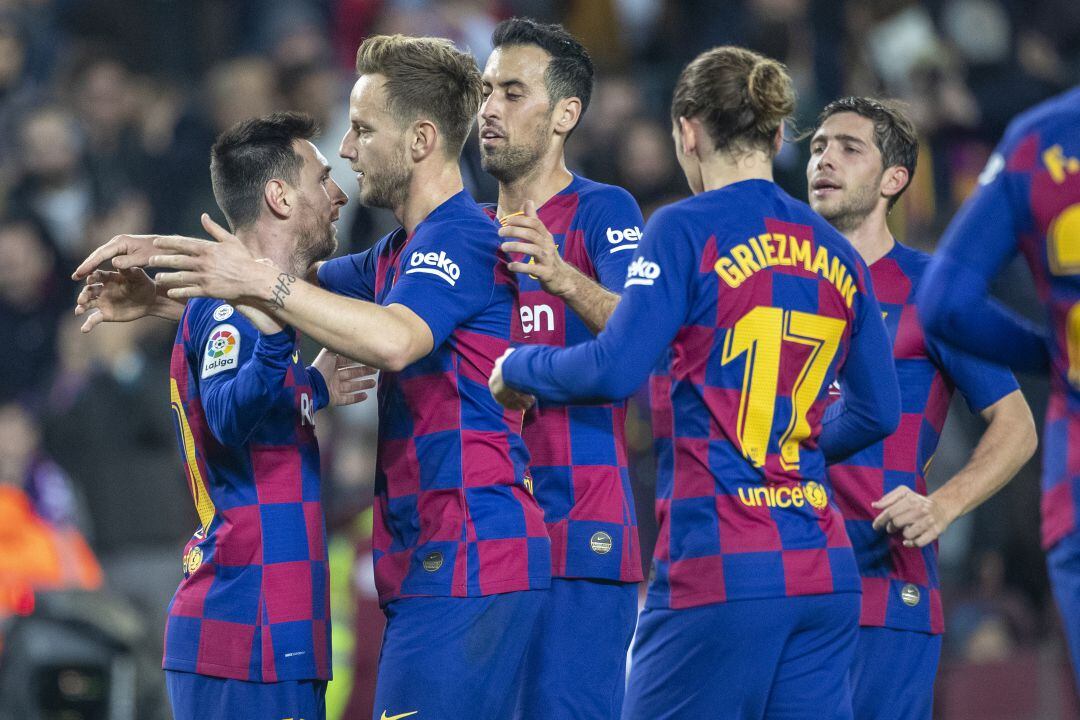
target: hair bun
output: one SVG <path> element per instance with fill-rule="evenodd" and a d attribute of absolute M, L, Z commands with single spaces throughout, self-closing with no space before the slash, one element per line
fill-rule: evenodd
<path fill-rule="evenodd" d="M 747 92 L 750 103 L 756 114 L 763 120 L 783 118 L 792 114 L 795 108 L 794 93 L 791 82 L 783 66 L 775 60 L 763 58 L 753 66 L 747 78 Z"/>

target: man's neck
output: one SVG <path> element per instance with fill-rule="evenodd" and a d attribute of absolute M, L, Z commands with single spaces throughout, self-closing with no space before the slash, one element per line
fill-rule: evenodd
<path fill-rule="evenodd" d="M 865 217 L 861 223 L 854 228 L 843 233 L 860 254 L 868 266 L 872 264 L 889 253 L 895 245 L 895 240 L 886 222 L 886 212 L 884 208 L 878 208 Z"/>
<path fill-rule="evenodd" d="M 304 276 L 306 269 L 295 267 L 296 260 L 295 255 L 290 249 L 296 247 L 296 239 L 287 227 L 282 227 L 280 223 L 256 222 L 255 226 L 239 230 L 235 233 L 238 239 L 249 249 L 256 259 L 268 259 L 280 270 L 294 276 Z"/>
<path fill-rule="evenodd" d="M 703 191 L 716 190 L 737 182 L 756 179 L 760 180 L 773 181 L 772 159 L 762 152 L 755 152 L 733 158 L 725 153 L 714 153 L 699 165 Z"/>
<path fill-rule="evenodd" d="M 572 181 L 573 177 L 566 167 L 564 156 L 560 150 L 543 159 L 532 172 L 510 182 L 500 182 L 497 212 L 498 217 L 503 217 L 509 214 L 522 211 L 525 201 L 532 200 L 538 209 L 548 202 L 553 196 L 567 187 Z"/>
<path fill-rule="evenodd" d="M 430 167 L 422 166 L 416 169 L 409 184 L 409 191 L 404 203 L 394 209 L 394 216 L 407 233 L 412 233 L 421 222 L 436 208 L 466 188 L 461 179 L 461 172 L 456 159 L 452 162 L 446 161 Z"/>

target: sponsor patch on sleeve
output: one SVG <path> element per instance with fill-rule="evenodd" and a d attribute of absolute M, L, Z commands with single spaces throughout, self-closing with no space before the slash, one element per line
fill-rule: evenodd
<path fill-rule="evenodd" d="M 241 336 L 236 327 L 230 324 L 220 324 L 212 329 L 204 351 L 201 375 L 203 379 L 224 371 L 234 369 L 238 367 Z"/>

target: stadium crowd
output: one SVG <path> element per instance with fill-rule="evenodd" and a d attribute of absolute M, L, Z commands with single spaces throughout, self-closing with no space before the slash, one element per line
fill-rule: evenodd
<path fill-rule="evenodd" d="M 928 251 L 969 191 L 1009 120 L 1020 111 L 1080 81 L 1080 5 L 1072 0 L 873 0 L 745 0 L 717 3 L 700 0 L 250 0 L 246 1 L 0 0 L 0 345 L 10 348 L 0 371 L 0 549 L 0 615 L 27 611 L 27 589 L 104 588 L 135 608 L 145 624 L 146 653 L 159 655 L 165 607 L 177 584 L 180 548 L 197 521 L 181 472 L 165 391 L 174 326 L 155 319 L 110 324 L 84 336 L 71 312 L 77 287 L 67 276 L 85 254 L 119 232 L 203 234 L 200 212 L 225 222 L 214 202 L 207 167 L 213 138 L 240 120 L 280 110 L 306 111 L 324 128 L 316 143 L 348 193 L 356 182 L 336 151 L 347 126 L 346 102 L 358 43 L 373 32 L 449 37 L 484 63 L 497 21 L 515 14 L 563 24 L 586 44 L 599 68 L 592 107 L 567 147 L 569 165 L 591 179 L 625 187 L 645 214 L 688 193 L 672 150 L 668 103 L 678 71 L 701 50 L 723 44 L 741 44 L 785 62 L 798 88 L 797 125 L 806 130 L 827 101 L 851 93 L 905 101 L 923 143 L 915 180 L 891 216 L 893 231 L 909 245 Z M 1048 655 L 1066 660 L 1038 540 L 1039 462 L 1037 455 L 1005 490 L 951 528 L 940 542 L 947 631 L 944 642 L 945 664 L 986 663 Z M 338 717 L 368 717 L 381 624 L 370 567 L 370 488 L 374 473 L 375 403 L 326 411 L 319 425 L 333 584 L 335 676 L 328 703 Z M 628 412 L 632 478 L 645 563 L 655 541 L 654 464 L 644 395 Z M 365 249 L 396 224 L 389 212 L 348 203 L 338 224 L 342 253 Z M 980 420 L 962 408 L 947 425 L 930 478 L 946 478 L 963 464 L 980 431 Z M 777 182 L 796 198 L 806 198 L 807 143 L 793 131 L 776 161 Z M 475 128 L 462 160 L 466 186 L 479 201 L 495 200 L 496 182 L 481 170 Z M 1018 264 L 995 289 L 1010 305 L 1037 318 L 1037 304 Z M 1046 381 L 1019 378 L 1036 418 L 1046 410 Z"/>

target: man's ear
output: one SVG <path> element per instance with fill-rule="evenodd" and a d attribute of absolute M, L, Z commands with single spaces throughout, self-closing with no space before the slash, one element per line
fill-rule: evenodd
<path fill-rule="evenodd" d="M 293 210 L 294 202 L 292 188 L 286 183 L 278 179 L 272 179 L 265 183 L 263 197 L 265 203 L 274 215 L 280 218 L 286 218 L 290 216 Z"/>
<path fill-rule="evenodd" d="M 698 134 L 699 128 L 687 118 L 680 116 L 678 121 L 680 132 L 679 142 L 681 143 L 681 149 L 683 154 L 688 156 L 697 153 L 699 141 Z"/>
<path fill-rule="evenodd" d="M 581 117 L 582 111 L 582 104 L 580 99 L 576 97 L 569 97 L 561 100 L 557 103 L 554 111 L 555 125 L 555 132 L 561 135 L 567 135 L 575 128 Z"/>
<path fill-rule="evenodd" d="M 422 120 L 414 123 L 410 131 L 409 149 L 413 162 L 420 162 L 434 152 L 438 144 L 439 138 L 439 131 L 432 121 Z"/>
<path fill-rule="evenodd" d="M 908 185 L 910 181 L 910 176 L 907 168 L 900 166 L 891 166 L 884 171 L 881 181 L 880 188 L 881 195 L 887 198 L 892 198 L 904 190 Z"/>

